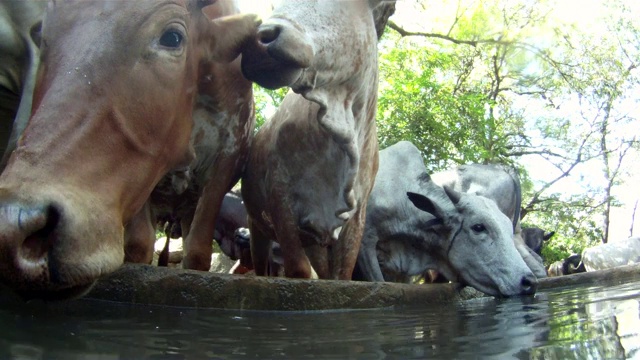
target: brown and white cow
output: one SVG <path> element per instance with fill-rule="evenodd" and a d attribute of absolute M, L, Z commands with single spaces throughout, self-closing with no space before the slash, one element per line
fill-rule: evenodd
<path fill-rule="evenodd" d="M 123 227 L 142 207 L 156 184 L 167 171 L 190 163 L 194 152 L 189 147 L 194 105 L 201 89 L 199 85 L 213 61 L 230 62 L 238 56 L 241 44 L 250 36 L 254 36 L 258 22 L 255 16 L 234 16 L 209 19 L 202 9 L 212 1 L 186 0 L 138 1 L 57 1 L 48 8 L 43 26 L 41 46 L 41 62 L 34 92 L 32 116 L 0 179 L 0 281 L 27 297 L 62 298 L 81 295 L 102 275 L 116 269 L 123 263 Z"/>
<path fill-rule="evenodd" d="M 243 52 L 243 74 L 264 87 L 274 88 L 290 85 L 293 91 L 286 96 L 274 115 L 260 130 L 256 136 L 242 184 L 242 192 L 249 217 L 252 257 L 257 275 L 266 275 L 272 239 L 281 245 L 286 277 L 310 278 L 312 274 L 311 264 L 321 278 L 350 279 L 357 256 L 364 225 L 366 204 L 378 167 L 378 148 L 375 123 L 378 75 L 377 60 L 377 38 L 372 10 L 379 5 L 379 1 L 291 1 L 282 3 L 259 28 L 256 42 Z"/>
<path fill-rule="evenodd" d="M 150 263 L 153 256 L 153 245 L 155 241 L 155 226 L 157 218 L 170 217 L 181 223 L 185 255 L 182 263 L 184 268 L 208 271 L 211 263 L 211 250 L 217 218 L 225 195 L 239 180 L 246 163 L 255 126 L 255 116 L 252 88 L 252 83 L 243 77 L 240 67 L 240 57 L 230 63 L 212 62 L 203 66 L 198 85 L 198 93 L 193 113 L 193 126 L 190 142 L 195 151 L 196 159 L 188 168 L 169 173 L 161 180 L 152 193 L 149 201 L 125 228 L 125 260 L 131 262 Z M 214 18 L 239 12 L 234 1 L 223 0 L 208 12 L 208 16 Z M 182 176 L 187 171 L 189 176 Z"/>

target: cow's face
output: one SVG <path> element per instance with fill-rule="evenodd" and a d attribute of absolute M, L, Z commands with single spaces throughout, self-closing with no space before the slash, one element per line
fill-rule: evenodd
<path fill-rule="evenodd" d="M 117 268 L 123 262 L 123 226 L 142 205 L 159 179 L 170 169 L 187 164 L 192 158 L 189 143 L 192 109 L 198 89 L 199 68 L 208 61 L 230 61 L 238 55 L 242 39 L 254 36 L 257 24 L 254 16 L 220 17 L 212 21 L 203 14 L 202 6 L 206 1 L 138 1 L 58 1 L 50 7 L 45 18 L 41 48 L 41 65 L 34 94 L 33 111 L 28 125 L 0 180 L 0 280 L 25 295 L 49 298 L 68 297 L 83 293 L 101 275 Z"/>
<path fill-rule="evenodd" d="M 549 240 L 556 232 L 546 232 L 542 229 L 535 227 L 530 228 L 522 228 L 522 236 L 527 247 L 528 247 L 534 252 L 539 255 L 541 255 L 541 252 L 544 241 Z"/>
<path fill-rule="evenodd" d="M 410 198 L 417 207 L 436 216 L 436 231 L 442 234 L 443 243 L 439 247 L 441 252 L 440 256 L 444 261 L 444 273 L 456 277 L 463 282 L 485 293 L 496 296 L 509 296 L 521 294 L 531 294 L 535 292 L 537 280 L 516 250 L 512 238 L 512 223 L 498 208 L 493 201 L 480 196 L 456 192 L 445 187 L 446 193 L 452 204 L 443 204 L 444 199 L 432 200 L 418 194 L 411 193 Z"/>
<path fill-rule="evenodd" d="M 298 0 L 282 3 L 266 21 L 260 26 L 256 40 L 243 50 L 242 69 L 247 78 L 267 88 L 272 89 L 290 85 L 295 92 L 301 93 L 333 83 L 343 83 L 355 74 L 363 73 L 363 68 L 373 66 L 364 59 L 376 59 L 375 46 L 377 42 L 371 9 L 378 5 L 376 1 L 336 1 Z M 371 50 L 370 54 L 363 53 Z"/>

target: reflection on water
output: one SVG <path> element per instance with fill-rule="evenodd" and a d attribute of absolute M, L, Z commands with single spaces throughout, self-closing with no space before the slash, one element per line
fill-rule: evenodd
<path fill-rule="evenodd" d="M 20 304 L 6 300 L 0 304 L 0 358 L 129 359 L 133 358 L 168 359 L 292 358 L 423 359 L 509 358 L 522 359 L 621 359 L 640 357 L 640 281 L 608 288 L 596 287 L 563 288 L 540 293 L 533 297 L 500 300 L 483 299 L 426 308 L 401 308 L 377 310 L 299 313 L 230 311 L 136 306 L 104 302 L 84 300 L 61 304 Z"/>

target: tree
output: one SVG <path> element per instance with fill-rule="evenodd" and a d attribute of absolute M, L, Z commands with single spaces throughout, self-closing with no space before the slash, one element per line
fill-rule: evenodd
<path fill-rule="evenodd" d="M 412 141 L 422 149 L 427 167 L 432 171 L 463 162 L 497 162 L 514 164 L 520 168 L 524 190 L 523 222 L 560 231 L 558 256 L 568 255 L 600 240 L 606 240 L 609 232 L 607 218 L 611 207 L 617 204 L 610 190 L 619 184 L 626 155 L 637 149 L 637 138 L 618 135 L 625 124 L 638 123 L 635 116 L 620 111 L 638 85 L 633 59 L 638 59 L 636 26 L 630 10 L 618 4 L 608 6 L 617 21 L 600 36 L 584 32 L 573 26 L 555 21 L 551 15 L 555 2 L 540 1 L 457 1 L 452 15 L 438 14 L 449 22 L 438 29 L 409 29 L 394 18 L 389 26 L 396 31 L 386 36 L 381 57 L 381 79 L 379 110 L 379 133 L 382 148 L 402 139 Z M 587 169 L 598 166 L 603 169 L 604 181 L 584 181 L 582 193 L 566 194 L 559 190 L 569 177 L 580 177 Z M 531 163 L 537 163 L 551 175 L 542 182 L 530 177 L 538 171 Z M 433 2 L 416 2 L 416 8 L 433 8 Z M 614 37 L 618 41 L 603 41 Z"/>

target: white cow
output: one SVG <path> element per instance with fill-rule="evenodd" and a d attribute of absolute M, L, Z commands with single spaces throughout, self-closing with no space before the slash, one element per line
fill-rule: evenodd
<path fill-rule="evenodd" d="M 582 254 L 582 261 L 586 271 L 593 271 L 613 268 L 615 267 L 640 263 L 640 237 L 631 237 L 627 239 L 603 244 L 585 249 Z"/>

